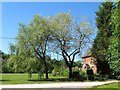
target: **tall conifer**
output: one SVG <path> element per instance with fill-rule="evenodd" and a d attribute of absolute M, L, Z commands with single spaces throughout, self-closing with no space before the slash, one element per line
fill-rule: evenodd
<path fill-rule="evenodd" d="M 111 35 L 112 31 L 111 18 L 112 11 L 113 7 L 113 3 L 111 2 L 106 2 L 102 3 L 99 7 L 99 11 L 96 12 L 96 25 L 98 30 L 97 35 L 95 39 L 93 44 L 92 51 L 93 55 L 95 55 L 97 59 L 97 68 L 99 73 L 104 74 L 109 74 L 110 72 L 108 61 L 106 57 L 107 55 L 107 50 L 109 46 L 109 39 Z"/>

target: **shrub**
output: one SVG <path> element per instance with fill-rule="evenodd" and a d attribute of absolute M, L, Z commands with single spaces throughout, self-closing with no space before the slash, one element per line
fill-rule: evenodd
<path fill-rule="evenodd" d="M 100 75 L 99 79 L 100 81 L 104 81 L 108 80 L 108 75 Z"/>
<path fill-rule="evenodd" d="M 69 76 L 69 70 L 68 69 L 64 69 L 63 72 L 64 77 L 65 76 Z"/>
<path fill-rule="evenodd" d="M 54 68 L 52 71 L 52 75 L 55 76 L 56 76 L 56 72 Z"/>
<path fill-rule="evenodd" d="M 80 73 L 78 71 L 74 71 L 73 74 L 73 78 L 78 79 L 80 78 Z"/>
<path fill-rule="evenodd" d="M 79 80 L 82 81 L 87 80 L 87 76 L 84 71 L 80 70 L 80 76 Z"/>
<path fill-rule="evenodd" d="M 94 74 L 94 80 L 104 81 L 108 80 L 108 75 L 104 74 L 106 75 L 99 74 L 101 75 L 97 74 Z"/>
<path fill-rule="evenodd" d="M 52 69 L 52 74 L 53 76 L 60 75 L 60 69 L 58 67 L 54 67 L 53 71 Z"/>
<path fill-rule="evenodd" d="M 80 75 L 85 75 L 85 72 L 81 70 L 80 71 Z"/>
<path fill-rule="evenodd" d="M 79 67 L 77 66 L 73 68 L 73 72 L 79 72 Z"/>
<path fill-rule="evenodd" d="M 117 80 L 120 80 L 120 74 L 118 77 L 117 75 Z"/>
<path fill-rule="evenodd" d="M 87 75 L 80 75 L 80 76 L 79 80 L 82 81 L 87 80 Z"/>
<path fill-rule="evenodd" d="M 99 74 L 94 74 L 94 80 L 99 80 L 100 76 L 99 78 Z"/>

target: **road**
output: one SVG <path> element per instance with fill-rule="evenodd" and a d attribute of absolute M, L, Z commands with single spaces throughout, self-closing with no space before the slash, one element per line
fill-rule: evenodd
<path fill-rule="evenodd" d="M 119 82 L 116 80 L 111 80 L 113 81 L 108 81 L 102 82 L 104 81 L 100 82 L 97 81 L 93 82 L 63 82 L 57 83 L 59 82 L 53 83 L 39 84 L 21 84 L 7 85 L 0 85 L 0 88 L 89 88 L 95 86 L 106 84 L 115 82 Z"/>

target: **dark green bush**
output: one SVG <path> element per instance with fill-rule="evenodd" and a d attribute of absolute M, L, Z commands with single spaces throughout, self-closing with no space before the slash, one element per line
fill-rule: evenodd
<path fill-rule="evenodd" d="M 109 79 L 108 75 L 104 74 L 106 75 L 99 74 L 101 75 L 97 74 L 94 74 L 94 80 L 103 81 L 105 81 Z"/>
<path fill-rule="evenodd" d="M 120 74 L 118 77 L 117 75 L 117 80 L 120 80 Z"/>
<path fill-rule="evenodd" d="M 94 74 L 94 80 L 99 80 L 100 77 L 99 74 Z"/>
<path fill-rule="evenodd" d="M 108 80 L 108 75 L 100 75 L 99 79 L 100 81 L 104 81 Z"/>
<path fill-rule="evenodd" d="M 69 69 L 64 69 L 63 72 L 63 76 L 67 76 L 68 78 L 69 74 Z"/>
<path fill-rule="evenodd" d="M 80 75 L 85 75 L 85 72 L 81 70 L 80 71 Z"/>
<path fill-rule="evenodd" d="M 80 77 L 80 73 L 78 71 L 74 71 L 72 75 L 74 77 L 72 78 L 79 79 Z"/>
<path fill-rule="evenodd" d="M 84 71 L 80 70 L 79 73 L 80 71 L 80 76 L 79 80 L 82 81 L 87 80 L 87 76 Z"/>
<path fill-rule="evenodd" d="M 79 80 L 82 81 L 87 80 L 87 75 L 80 75 L 80 76 Z"/>

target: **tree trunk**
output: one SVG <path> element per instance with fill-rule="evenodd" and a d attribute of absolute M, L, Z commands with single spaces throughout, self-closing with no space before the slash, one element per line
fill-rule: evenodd
<path fill-rule="evenodd" d="M 45 67 L 45 69 L 46 79 L 48 79 L 48 70 L 47 66 L 46 61 L 44 61 Z"/>
<path fill-rule="evenodd" d="M 33 78 L 32 77 L 32 72 L 28 72 L 30 73 L 27 75 L 29 75 L 29 79 Z"/>
<path fill-rule="evenodd" d="M 73 78 L 72 77 L 72 66 L 69 66 L 69 79 Z"/>

